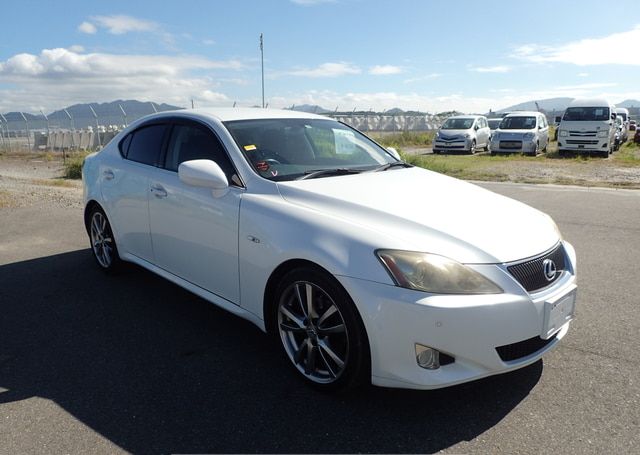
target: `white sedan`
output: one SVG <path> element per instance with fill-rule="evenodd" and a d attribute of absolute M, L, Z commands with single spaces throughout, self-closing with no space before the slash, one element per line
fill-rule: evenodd
<path fill-rule="evenodd" d="M 167 112 L 142 118 L 117 135 L 103 150 L 87 157 L 83 167 L 85 223 L 97 264 L 108 273 L 116 270 L 122 261 L 133 262 L 250 321 L 277 338 L 295 370 L 309 382 L 322 388 L 339 389 L 368 381 L 381 386 L 423 389 L 444 387 L 519 368 L 535 362 L 565 336 L 574 314 L 576 290 L 575 251 L 561 236 L 552 218 L 530 207 L 459 180 L 408 165 L 361 133 L 339 122 L 316 115 L 266 109 L 216 109 Z"/>

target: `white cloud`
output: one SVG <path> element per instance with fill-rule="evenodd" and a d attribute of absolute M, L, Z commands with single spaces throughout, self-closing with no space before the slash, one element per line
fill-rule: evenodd
<path fill-rule="evenodd" d="M 630 31 L 614 33 L 610 35 L 598 38 L 590 38 L 579 40 L 556 46 L 548 45 L 538 45 L 528 44 L 516 48 L 512 56 L 521 59 L 536 63 L 550 63 L 554 62 L 574 64 L 580 66 L 616 64 L 623 65 L 640 65 L 640 59 L 633 57 L 629 52 L 628 43 L 640 43 L 640 25 L 638 25 Z"/>
<path fill-rule="evenodd" d="M 107 101 L 115 99 L 128 99 L 151 100 L 187 106 L 189 98 L 199 101 L 198 105 L 219 104 L 229 100 L 225 94 L 211 91 L 221 80 L 208 75 L 201 75 L 209 71 L 237 71 L 245 68 L 244 64 L 236 60 L 216 61 L 197 56 L 133 55 L 119 55 L 99 53 L 82 54 L 68 49 L 44 49 L 38 56 L 25 53 L 13 56 L 5 61 L 0 61 L 0 84 L 6 83 L 12 88 L 0 90 L 0 112 L 18 109 L 24 110 L 31 106 L 43 106 L 51 110 L 81 102 Z"/>
<path fill-rule="evenodd" d="M 78 31 L 88 34 L 94 34 L 98 31 L 95 25 L 89 22 L 86 22 L 86 21 L 81 23 L 78 27 Z"/>
<path fill-rule="evenodd" d="M 369 69 L 369 74 L 374 75 L 388 75 L 399 74 L 403 72 L 403 70 L 401 67 L 390 65 L 375 65 Z"/>
<path fill-rule="evenodd" d="M 588 77 L 589 75 L 590 74 L 586 72 L 582 72 L 577 74 L 578 77 Z"/>
<path fill-rule="evenodd" d="M 83 46 L 79 45 L 73 45 L 68 48 L 68 49 L 73 52 L 77 53 L 81 53 L 85 51 L 85 49 Z"/>
<path fill-rule="evenodd" d="M 472 67 L 468 69 L 471 71 L 482 73 L 506 73 L 511 71 L 511 67 L 502 65 L 497 65 L 499 66 L 481 67 Z"/>
<path fill-rule="evenodd" d="M 315 68 L 307 69 L 297 69 L 286 72 L 285 74 L 296 76 L 308 77 L 312 78 L 335 77 L 353 74 L 360 74 L 362 69 L 349 63 L 343 62 L 327 62 L 329 63 L 324 63 Z"/>
<path fill-rule="evenodd" d="M 435 79 L 440 77 L 443 75 L 440 73 L 431 73 L 425 75 L 407 79 L 403 81 L 405 84 L 409 84 L 417 82 Z"/>
<path fill-rule="evenodd" d="M 290 0 L 291 2 L 292 3 L 303 6 L 312 6 L 329 3 L 333 3 L 337 1 L 335 0 Z"/>
<path fill-rule="evenodd" d="M 158 30 L 158 24 L 151 21 L 140 19 L 125 15 L 111 15 L 109 16 L 95 16 L 91 17 L 92 20 L 98 27 L 106 29 L 110 34 L 119 35 L 131 32 L 148 32 Z"/>

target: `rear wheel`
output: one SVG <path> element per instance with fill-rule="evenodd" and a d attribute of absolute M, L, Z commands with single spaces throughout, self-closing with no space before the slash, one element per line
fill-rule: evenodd
<path fill-rule="evenodd" d="M 120 266 L 120 260 L 112 230 L 105 213 L 99 206 L 95 206 L 90 212 L 88 220 L 88 228 L 92 252 L 95 259 L 102 270 L 109 273 L 114 271 Z"/>
<path fill-rule="evenodd" d="M 348 388 L 362 383 L 368 376 L 369 352 L 365 330 L 352 300 L 339 283 L 328 273 L 312 267 L 301 267 L 291 271 L 283 278 L 276 292 L 275 319 L 280 340 L 285 353 L 298 373 L 316 387 L 334 390 Z"/>

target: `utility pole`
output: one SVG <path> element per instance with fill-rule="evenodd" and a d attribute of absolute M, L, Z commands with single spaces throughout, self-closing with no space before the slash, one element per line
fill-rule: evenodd
<path fill-rule="evenodd" d="M 260 36 L 260 40 L 261 62 L 261 72 L 262 92 L 262 108 L 265 108 L 264 86 L 264 44 L 263 35 L 261 32 Z"/>
<path fill-rule="evenodd" d="M 158 112 L 156 108 L 154 103 L 152 102 L 150 102 L 152 108 L 154 113 L 157 113 Z"/>

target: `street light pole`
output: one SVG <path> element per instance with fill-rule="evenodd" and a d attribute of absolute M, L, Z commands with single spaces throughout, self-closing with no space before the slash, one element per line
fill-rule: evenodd
<path fill-rule="evenodd" d="M 127 126 L 127 115 L 121 104 L 118 105 L 122 113 L 125 125 L 126 128 Z"/>
<path fill-rule="evenodd" d="M 264 44 L 263 35 L 261 32 L 260 36 L 260 40 L 261 62 L 261 73 L 262 93 L 262 108 L 265 108 L 264 84 Z"/>

